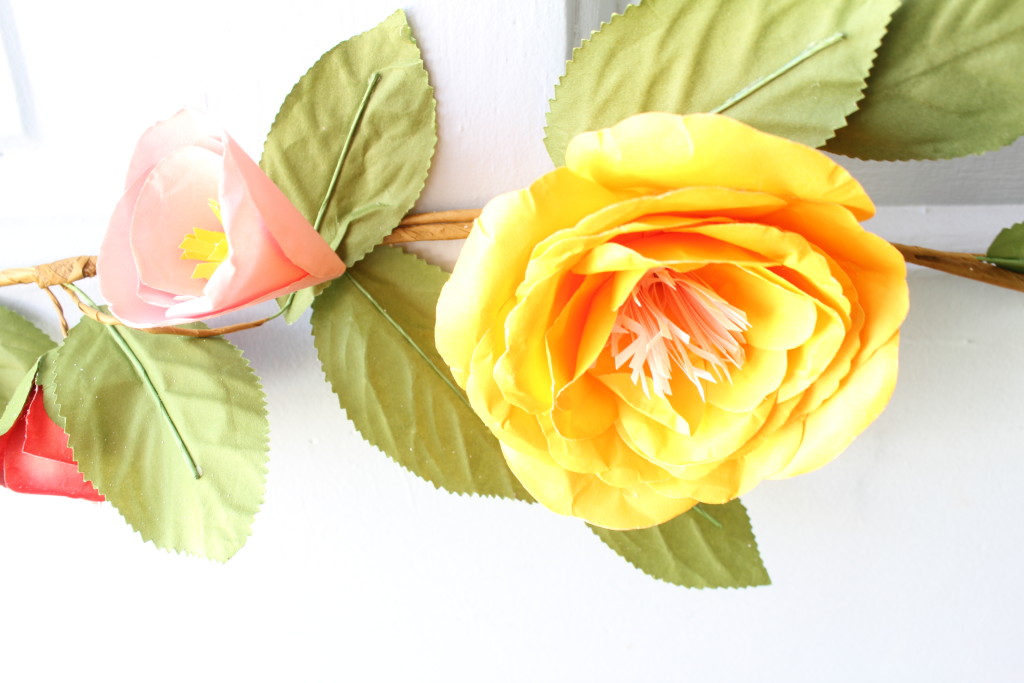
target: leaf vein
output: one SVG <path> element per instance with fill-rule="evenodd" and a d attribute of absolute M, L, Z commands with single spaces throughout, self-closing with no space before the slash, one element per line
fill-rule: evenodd
<path fill-rule="evenodd" d="M 428 366 L 454 393 L 465 406 L 472 411 L 472 407 L 465 396 L 433 361 L 422 348 L 405 330 L 376 300 L 358 281 L 349 270 L 344 277 L 348 277 L 356 288 L 398 333 L 416 352 Z"/>

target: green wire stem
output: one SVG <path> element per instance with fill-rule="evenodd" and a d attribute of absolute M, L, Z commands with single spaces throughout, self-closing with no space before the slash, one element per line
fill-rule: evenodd
<path fill-rule="evenodd" d="M 376 300 L 352 275 L 350 270 L 343 277 L 347 278 L 352 284 L 394 328 L 440 378 L 459 398 L 469 409 L 474 410 L 465 395 L 452 382 L 445 374 L 432 360 L 426 353 Z"/>
<path fill-rule="evenodd" d="M 114 325 L 101 325 L 110 334 L 132 366 L 147 392 L 156 404 L 159 415 L 170 431 L 194 478 L 198 480 L 202 477 L 202 470 L 197 464 L 166 407 L 144 365 L 128 344 L 119 330 Z M 96 309 L 95 303 L 79 288 L 73 284 L 65 284 L 68 288 L 72 289 L 79 297 L 89 305 Z"/>
<path fill-rule="evenodd" d="M 367 86 L 351 124 L 341 150 L 332 176 L 313 225 L 314 230 L 319 233 L 327 209 L 337 186 L 343 167 L 351 148 L 352 143 L 371 96 L 381 78 L 381 72 L 375 72 L 369 77 Z M 271 317 L 276 317 L 286 311 L 291 306 L 295 296 L 295 291 L 288 296 L 277 315 Z M 332 248 L 336 249 L 338 245 L 333 243 Z M 340 243 L 341 236 L 337 239 Z"/>
<path fill-rule="evenodd" d="M 811 44 L 799 54 L 775 71 L 752 82 L 717 107 L 711 110 L 710 113 L 721 113 L 755 92 L 777 78 L 790 71 L 803 62 L 825 49 L 845 38 L 845 34 L 838 32 L 829 37 Z"/>

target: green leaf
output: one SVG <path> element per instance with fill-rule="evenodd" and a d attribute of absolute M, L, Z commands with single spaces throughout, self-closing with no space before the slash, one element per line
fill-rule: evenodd
<path fill-rule="evenodd" d="M 64 420 L 60 417 L 59 408 L 56 402 L 57 391 L 55 377 L 55 365 L 56 357 L 64 342 L 61 343 L 46 353 L 39 359 L 34 383 L 40 386 L 43 390 L 44 408 L 49 418 L 64 428 Z"/>
<path fill-rule="evenodd" d="M 38 360 L 44 353 L 56 345 L 48 336 L 19 314 L 5 307 L 0 307 L 0 434 L 7 433 L 19 415 L 30 390 Z"/>
<path fill-rule="evenodd" d="M 880 160 L 943 159 L 979 153 L 1005 146 L 1024 133 L 1024 2 L 997 0 L 909 0 L 896 12 L 873 69 L 861 108 L 825 147 L 829 151 L 859 158 Z"/>
<path fill-rule="evenodd" d="M 616 531 L 591 526 L 592 531 L 617 553 L 639 569 L 653 577 L 674 584 L 694 588 L 746 587 L 770 584 L 770 579 L 762 563 L 746 510 L 738 499 L 722 505 L 702 505 L 666 523 L 648 529 Z"/>
<path fill-rule="evenodd" d="M 264 493 L 269 432 L 264 397 L 258 380 L 237 348 L 222 338 L 195 339 L 105 326 L 85 318 L 70 331 L 51 368 L 56 407 L 81 471 L 143 537 L 161 547 L 226 561 L 244 545 Z M 192 458 L 203 473 L 197 480 L 191 472 L 186 457 Z"/>
<path fill-rule="evenodd" d="M 261 166 L 329 243 L 336 248 L 343 261 L 351 267 L 393 230 L 414 204 L 424 186 L 436 142 L 435 100 L 422 59 L 403 11 L 398 11 L 378 26 L 344 42 L 327 52 L 298 82 L 283 103 L 265 143 Z M 292 299 L 286 319 L 293 322 L 311 302 L 315 292 L 307 292 Z"/>
<path fill-rule="evenodd" d="M 816 147 L 824 143 L 855 109 L 875 54 L 898 0 L 835 0 L 808 2 L 804 0 L 648 0 L 628 8 L 575 50 L 551 102 L 545 144 L 554 163 L 561 166 L 569 140 L 580 132 L 607 127 L 633 114 L 650 111 L 686 113 L 719 111 L 766 131 Z"/>
<path fill-rule="evenodd" d="M 417 475 L 452 492 L 533 500 L 506 466 L 497 441 L 472 410 L 434 346 L 435 310 L 438 296 L 447 276 L 444 272 L 396 248 L 380 246 L 330 286 L 315 302 L 312 320 L 315 343 L 325 373 L 349 418 L 369 442 Z"/>
<path fill-rule="evenodd" d="M 13 391 L 4 408 L 0 413 L 0 435 L 6 434 L 13 426 L 22 412 L 33 387 L 34 386 L 39 364 L 38 359 L 25 373 Z"/>
<path fill-rule="evenodd" d="M 1012 226 L 1001 230 L 988 249 L 985 256 L 980 259 L 1005 269 L 1017 272 L 1024 273 L 1024 223 L 1017 223 Z"/>

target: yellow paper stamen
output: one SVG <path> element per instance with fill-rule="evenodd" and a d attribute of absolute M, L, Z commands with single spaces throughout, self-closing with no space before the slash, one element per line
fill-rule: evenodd
<path fill-rule="evenodd" d="M 188 232 L 179 247 L 182 251 L 181 259 L 201 261 L 195 267 L 191 277 L 199 279 L 209 279 L 220 265 L 228 257 L 228 245 L 226 236 L 223 232 L 207 230 L 194 226 L 190 235 Z M 222 223 L 220 206 L 218 202 L 211 199 L 208 203 L 217 220 Z"/>

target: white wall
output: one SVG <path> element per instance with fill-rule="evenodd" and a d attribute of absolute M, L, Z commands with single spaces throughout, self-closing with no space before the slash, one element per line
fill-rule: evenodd
<path fill-rule="evenodd" d="M 1013 681 L 1024 678 L 1017 623 L 1022 607 L 1020 521 L 1024 514 L 1020 367 L 1024 360 L 1024 296 L 916 269 L 911 275 L 912 311 L 905 327 L 900 385 L 888 410 L 841 458 L 818 473 L 762 486 L 745 498 L 774 586 L 750 590 L 691 591 L 657 582 L 628 567 L 580 524 L 533 506 L 449 496 L 406 473 L 360 439 L 321 378 L 305 322 L 237 335 L 268 390 L 273 434 L 268 494 L 248 546 L 225 566 L 175 556 L 143 545 L 109 506 L 0 492 L 0 678 L 5 681 L 106 680 L 715 681 Z M 181 0 L 175 3 L 12 1 L 38 117 L 38 138 L 0 155 L 0 269 L 96 251 L 137 134 L 186 103 L 207 106 L 255 156 L 280 99 L 322 51 L 391 14 L 394 1 L 239 3 Z M 493 194 L 523 185 L 549 167 L 541 143 L 543 116 L 576 16 L 556 0 L 406 1 L 440 101 L 441 143 L 422 208 L 477 207 Z M 997 229 L 1024 218 L 1024 204 L 884 206 L 871 226 L 887 238 L 943 248 L 982 250 Z M 41 293 L 27 288 L 0 290 L 0 304 L 15 307 L 55 334 L 50 307 Z M 908 197 L 946 197 L 957 188 L 932 175 L 907 188 Z M 433 251 L 450 262 L 457 244 Z"/>

